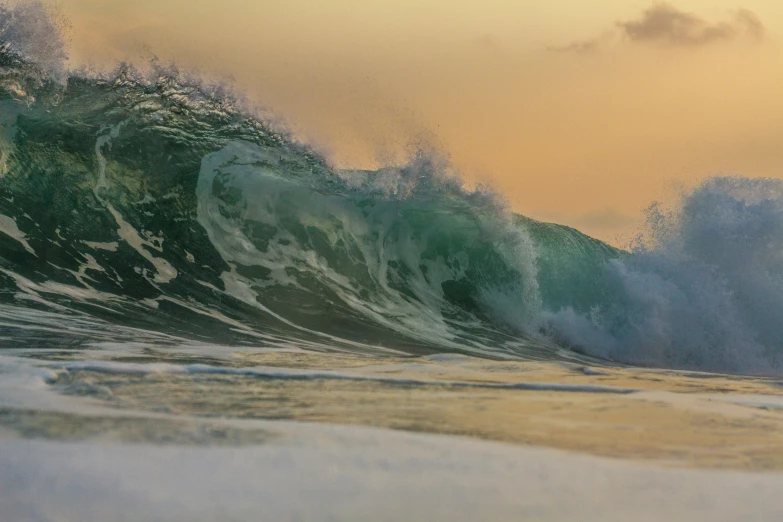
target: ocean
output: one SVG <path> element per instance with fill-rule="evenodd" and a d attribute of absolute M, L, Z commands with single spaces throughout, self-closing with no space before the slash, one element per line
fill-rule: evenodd
<path fill-rule="evenodd" d="M 783 185 L 780 180 L 722 177 L 705 180 L 673 208 L 649 207 L 645 234 L 622 250 L 570 228 L 518 215 L 491 189 L 467 189 L 450 166 L 434 154 L 416 153 L 407 164 L 372 171 L 335 169 L 317 151 L 258 116 L 243 98 L 220 84 L 210 84 L 154 61 L 139 69 L 124 63 L 111 72 L 69 70 L 56 23 L 38 3 L 0 6 L 0 517 L 1 521 L 422 520 L 779 520 L 783 515 Z"/>

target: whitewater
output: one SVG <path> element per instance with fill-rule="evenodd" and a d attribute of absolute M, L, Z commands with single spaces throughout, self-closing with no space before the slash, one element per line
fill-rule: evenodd
<path fill-rule="evenodd" d="M 452 167 L 436 154 L 416 153 L 407 164 L 372 171 L 335 169 L 313 149 L 258 116 L 238 94 L 154 62 L 138 69 L 125 63 L 108 73 L 70 70 L 58 20 L 41 3 L 0 4 L 0 520 L 31 520 L 695 520 L 777 519 L 783 515 L 783 262 L 783 181 L 725 176 L 706 180 L 670 208 L 655 204 L 647 210 L 647 229 L 628 248 L 619 249 L 570 228 L 517 215 L 490 189 L 467 190 Z"/>

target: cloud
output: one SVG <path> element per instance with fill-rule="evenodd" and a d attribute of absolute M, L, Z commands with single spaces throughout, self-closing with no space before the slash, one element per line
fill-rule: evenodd
<path fill-rule="evenodd" d="M 568 52 L 580 54 L 584 54 L 596 52 L 600 47 L 601 41 L 598 37 L 593 39 L 573 42 L 564 46 L 552 46 L 547 49 L 554 52 Z"/>
<path fill-rule="evenodd" d="M 759 40 L 763 38 L 765 29 L 758 17 L 751 11 L 744 9 L 737 11 L 729 21 L 710 23 L 692 13 L 680 10 L 668 3 L 658 3 L 645 11 L 639 19 L 622 22 L 617 24 L 627 38 L 634 42 L 655 42 L 681 46 L 697 46 L 722 41 L 732 41 L 743 35 L 747 35 Z"/>
<path fill-rule="evenodd" d="M 616 40 L 618 30 L 623 41 L 638 43 L 650 43 L 681 47 L 697 47 L 719 42 L 734 41 L 744 36 L 758 42 L 764 39 L 766 30 L 764 25 L 755 13 L 746 9 L 738 9 L 728 20 L 711 23 L 692 13 L 681 10 L 668 3 L 660 2 L 642 12 L 638 19 L 617 22 L 614 35 L 600 37 L 587 40 L 577 41 L 567 45 L 550 47 L 550 51 L 584 54 L 598 51 L 606 41 Z"/>

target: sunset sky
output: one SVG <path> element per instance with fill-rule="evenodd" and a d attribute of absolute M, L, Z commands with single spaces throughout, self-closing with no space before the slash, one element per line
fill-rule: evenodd
<path fill-rule="evenodd" d="M 72 62 L 104 65 L 116 59 L 138 60 L 147 50 L 213 76 L 229 76 L 251 97 L 281 116 L 299 136 L 318 147 L 339 167 L 369 167 L 400 160 L 415 143 L 424 142 L 448 154 L 469 183 L 490 182 L 517 211 L 536 218 L 567 224 L 619 244 L 637 228 L 642 209 L 655 199 L 671 199 L 704 177 L 722 174 L 783 177 L 783 3 L 779 0 L 674 0 L 669 3 L 627 0 L 482 0 L 283 0 L 60 0 L 61 10 L 72 26 L 69 34 Z"/>

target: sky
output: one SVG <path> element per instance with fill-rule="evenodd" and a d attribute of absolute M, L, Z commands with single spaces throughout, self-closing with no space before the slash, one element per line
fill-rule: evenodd
<path fill-rule="evenodd" d="M 150 53 L 217 78 L 230 78 L 239 89 L 281 118 L 296 135 L 321 150 L 336 167 L 369 168 L 402 161 L 415 147 L 426 146 L 447 155 L 469 185 L 488 184 L 504 196 L 514 210 L 539 219 L 567 224 L 612 243 L 623 244 L 638 232 L 644 209 L 654 200 L 672 201 L 701 180 L 716 175 L 783 177 L 783 3 L 779 0 L 673 0 L 664 3 L 636 0 L 293 0 L 59 0 L 59 7 L 68 22 L 72 63 L 104 66 L 120 59 L 135 61 Z"/>

